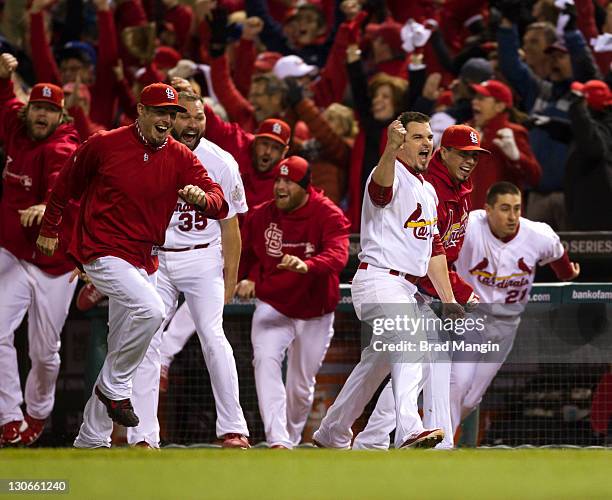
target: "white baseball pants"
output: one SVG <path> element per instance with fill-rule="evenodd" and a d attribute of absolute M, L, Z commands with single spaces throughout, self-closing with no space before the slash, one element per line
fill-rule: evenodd
<path fill-rule="evenodd" d="M 520 321 L 520 316 L 508 317 L 498 317 L 488 316 L 485 323 L 486 327 L 479 342 L 491 341 L 500 345 L 500 352 L 494 353 L 478 354 L 478 360 L 474 361 L 474 353 L 470 353 L 469 361 L 456 360 L 452 365 L 450 382 L 451 419 L 454 433 L 462 422 L 480 403 L 487 389 L 512 349 Z"/>
<path fill-rule="evenodd" d="M 199 336 L 203 354 L 210 376 L 217 414 L 216 431 L 218 438 L 230 432 L 249 436 L 247 425 L 240 405 L 237 370 L 232 348 L 223 331 L 224 284 L 223 273 L 223 262 L 220 244 L 211 247 L 180 252 L 160 252 L 157 289 L 167 310 L 167 317 L 171 318 L 177 307 L 179 293 L 183 292 Z M 157 416 L 161 359 L 160 348 L 165 336 L 162 326 L 155 336 L 142 363 L 138 368 L 134 382 L 134 396 L 132 400 L 136 413 L 140 419 L 140 425 L 128 429 L 128 443 L 133 444 L 143 441 L 154 447 L 159 447 L 159 426 Z"/>
<path fill-rule="evenodd" d="M 58 276 L 54 276 L 46 273 L 33 264 L 18 259 L 7 250 L 0 247 L 0 425 L 13 421 L 21 421 L 24 417 L 21 408 L 23 397 L 20 384 L 16 350 L 14 346 L 14 333 L 28 312 L 28 331 L 29 355 L 32 365 L 27 377 L 25 389 L 25 400 L 28 414 L 37 419 L 45 419 L 51 414 L 54 404 L 56 382 L 60 366 L 60 334 L 68 314 L 70 304 L 77 282 L 69 283 L 70 273 Z"/>
<path fill-rule="evenodd" d="M 450 357 L 436 355 L 441 353 L 434 353 L 423 365 L 423 376 L 420 386 L 423 392 L 423 426 L 428 429 L 440 428 L 445 432 L 445 438 L 435 447 L 439 449 L 449 449 L 454 446 L 453 433 L 450 411 L 450 378 L 451 368 Z M 390 381 L 384 388 L 379 397 L 375 408 L 370 417 L 364 430 L 357 435 L 353 443 L 353 449 L 370 449 L 387 450 L 390 445 L 390 434 L 395 428 L 395 405 Z M 438 318 L 428 305 L 424 304 L 419 307 L 420 314 L 425 318 Z M 427 331 L 428 337 L 431 342 L 445 340 L 438 337 L 438 333 L 434 331 Z"/>
<path fill-rule="evenodd" d="M 162 342 L 160 347 L 161 361 L 161 365 L 168 367 L 172 364 L 174 358 L 184 347 L 190 338 L 196 331 L 196 325 L 189 309 L 188 305 L 185 301 L 177 310 L 172 318 L 163 334 Z"/>
<path fill-rule="evenodd" d="M 372 342 L 362 351 L 361 360 L 355 367 L 312 438 L 325 446 L 336 448 L 349 448 L 353 435 L 351 428 L 386 376 L 391 373 L 391 383 L 394 402 L 394 412 L 396 431 L 395 446 L 399 448 L 406 440 L 425 431 L 418 411 L 417 402 L 422 374 L 422 367 L 418 355 L 412 356 L 410 361 L 402 362 L 385 352 L 376 352 L 373 343 L 379 339 L 373 335 Z M 376 318 L 385 318 L 394 316 L 401 305 L 405 315 L 417 317 L 418 313 L 414 296 L 417 290 L 415 286 L 400 276 L 391 275 L 388 270 L 370 266 L 365 270 L 357 270 L 351 288 L 354 307 L 358 318 L 362 321 L 368 322 Z M 385 333 L 389 342 L 410 341 L 411 337 L 404 331 L 391 331 Z"/>
<path fill-rule="evenodd" d="M 165 316 L 164 303 L 155 289 L 156 274 L 150 276 L 142 269 L 138 268 L 119 258 L 108 256 L 99 258 L 84 266 L 85 271 L 97 289 L 109 298 L 109 314 L 108 353 L 97 379 L 96 384 L 102 393 L 112 400 L 120 400 L 132 397 L 132 386 L 136 370 L 141 363 L 152 339 L 164 320 Z M 85 407 L 82 425 L 73 446 L 79 448 L 110 447 L 113 424 L 103 404 L 93 392 Z M 140 416 L 136 408 L 136 415 Z"/>
<path fill-rule="evenodd" d="M 258 300 L 252 322 L 251 336 L 254 354 L 255 380 L 260 412 L 264 426 L 267 441 L 270 446 L 279 445 L 292 448 L 300 443 L 302 432 L 313 402 L 316 375 L 321 366 L 334 333 L 333 329 L 334 313 L 329 313 L 322 316 L 306 320 L 290 318 L 282 314 L 267 303 Z M 286 386 L 282 383 L 282 365 L 286 352 L 287 359 Z"/>

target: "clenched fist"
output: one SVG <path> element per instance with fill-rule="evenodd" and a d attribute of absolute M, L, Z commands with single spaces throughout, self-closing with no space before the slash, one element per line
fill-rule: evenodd
<path fill-rule="evenodd" d="M 386 148 L 388 148 L 393 151 L 397 151 L 403 148 L 404 143 L 407 135 L 407 131 L 406 130 L 399 120 L 395 120 L 389 125 L 387 135 L 388 139 Z"/>
<path fill-rule="evenodd" d="M 498 146 L 498 147 L 509 160 L 514 161 L 518 161 L 520 158 L 520 152 L 517 145 L 512 129 L 508 128 L 502 128 L 497 131 L 497 138 L 493 139 L 493 143 Z"/>
<path fill-rule="evenodd" d="M 188 185 L 178 191 L 179 196 L 185 200 L 186 202 L 194 205 L 198 205 L 201 209 L 206 209 L 207 205 L 207 201 L 205 191 L 197 186 L 192 185 Z"/>
<path fill-rule="evenodd" d="M 264 25 L 262 19 L 256 16 L 255 16 L 246 19 L 243 25 L 242 38 L 246 40 L 253 40 L 260 34 L 263 29 Z"/>
<path fill-rule="evenodd" d="M 5 79 L 10 78 L 13 72 L 14 72 L 18 65 L 17 59 L 9 53 L 2 53 L 0 56 L 0 78 Z"/>
<path fill-rule="evenodd" d="M 58 246 L 58 238 L 46 237 L 39 234 L 36 244 L 39 251 L 45 255 L 50 257 L 54 254 Z"/>
<path fill-rule="evenodd" d="M 239 298 L 246 299 L 255 298 L 255 284 L 252 280 L 244 279 L 237 284 L 235 289 L 235 293 Z"/>

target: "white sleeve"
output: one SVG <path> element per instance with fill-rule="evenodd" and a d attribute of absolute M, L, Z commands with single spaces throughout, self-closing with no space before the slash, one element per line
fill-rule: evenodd
<path fill-rule="evenodd" d="M 240 175 L 239 176 L 237 165 L 233 165 L 224 159 L 225 160 L 221 160 L 224 164 L 217 182 L 221 185 L 225 198 L 228 203 L 229 207 L 228 213 L 226 219 L 229 219 L 233 217 L 238 213 L 243 213 L 247 212 L 248 208 L 246 201 L 244 189 Z"/>
<path fill-rule="evenodd" d="M 540 237 L 538 243 L 540 245 L 539 252 L 539 260 L 538 262 L 540 266 L 544 266 L 561 258 L 565 251 L 559 237 L 550 226 L 544 223 L 537 223 L 537 229 Z"/>

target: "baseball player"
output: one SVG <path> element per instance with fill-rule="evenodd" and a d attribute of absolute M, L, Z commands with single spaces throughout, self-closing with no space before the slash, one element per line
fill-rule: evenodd
<path fill-rule="evenodd" d="M 380 161 L 371 173 L 367 183 L 368 195 L 363 198 L 360 264 L 353 280 L 351 291 L 356 314 L 361 321 L 373 321 L 385 316 L 398 304 L 413 317 L 417 316 L 415 293 L 417 280 L 427 274 L 441 299 L 448 304 L 448 312 L 462 313 L 462 308 L 456 303 L 448 276 L 446 260 L 438 230 L 436 213 L 437 199 L 433 186 L 423 178 L 422 173 L 426 171 L 433 152 L 433 139 L 428 116 L 420 113 L 406 112 L 388 126 L 388 141 Z M 418 413 L 417 400 L 422 373 L 421 357 L 417 356 L 406 362 L 376 348 L 374 335 L 372 341 L 362 352 L 361 358 L 312 438 L 317 446 L 346 449 L 350 447 L 352 436 L 351 426 L 386 376 L 391 372 L 392 390 L 394 398 L 396 427 L 395 442 L 396 448 L 415 446 L 433 447 L 444 438 L 444 432 L 439 428 L 425 429 Z M 398 328 L 390 332 L 387 338 L 403 342 L 410 335 Z"/>
<path fill-rule="evenodd" d="M 456 299 L 463 304 L 476 302 L 477 298 L 474 294 L 472 287 L 459 277 L 453 266 L 462 246 L 471 205 L 470 194 L 472 190 L 471 174 L 477 166 L 480 155 L 489 152 L 480 147 L 480 136 L 476 130 L 466 125 L 452 125 L 444 131 L 441 138 L 441 146 L 434 155 L 424 176 L 434 187 L 438 200 L 437 212 L 438 220 L 437 225 L 445 251 L 451 285 Z M 450 359 L 433 359 L 422 367 L 426 372 L 423 390 L 423 419 L 425 427 L 439 427 L 443 429 L 445 436 L 443 441 L 438 444 L 436 448 L 453 448 L 453 431 L 451 423 L 449 395 L 451 366 Z M 366 427 L 354 440 L 353 449 L 389 449 L 389 435 L 395 426 L 393 392 L 389 382 L 381 394 Z M 419 291 L 426 303 L 420 308 L 421 314 L 433 317 L 433 312 L 427 304 L 439 299 L 431 280 L 425 277 L 418 282 Z"/>
<path fill-rule="evenodd" d="M 66 255 L 66 240 L 53 258 L 47 257 L 36 250 L 35 241 L 50 192 L 61 168 L 79 145 L 78 135 L 72 124 L 68 123 L 63 106 L 64 95 L 61 89 L 55 85 L 42 83 L 33 86 L 27 106 L 16 99 L 10 78 L 17 66 L 17 61 L 12 55 L 4 53 L 0 57 L 0 141 L 7 156 L 2 178 L 2 196 L 0 200 L 0 446 L 15 444 L 30 445 L 39 438 L 54 405 L 55 387 L 60 365 L 60 334 L 67 315 L 76 284 L 69 279 L 73 267 Z M 20 383 L 16 351 L 14 347 L 14 333 L 28 312 L 28 337 L 31 366 L 25 385 L 26 414 L 21 411 L 23 396 Z M 67 209 L 64 236 L 68 239 L 76 211 L 76 205 Z"/>
<path fill-rule="evenodd" d="M 474 289 L 483 304 L 504 304 L 504 307 L 486 308 L 487 319 L 483 337 L 479 342 L 490 340 L 500 345 L 500 353 L 495 353 L 495 359 L 453 362 L 451 374 L 451 417 L 454 430 L 460 425 L 462 419 L 475 409 L 510 351 L 520 322 L 520 315 L 526 304 L 534 281 L 536 264 L 542 265 L 550 264 L 559 279 L 564 281 L 576 279 L 580 271 L 579 265 L 570 261 L 558 237 L 547 224 L 533 221 L 521 217 L 521 192 L 517 186 L 508 182 L 500 182 L 490 186 L 486 199 L 485 210 L 476 210 L 470 213 L 464 244 L 455 263 L 457 271 Z"/>
<path fill-rule="evenodd" d="M 274 199 L 252 210 L 244 221 L 242 238 L 244 245 L 241 266 L 241 275 L 248 275 L 237 286 L 237 295 L 244 298 L 258 297 L 252 321 L 251 339 L 253 343 L 255 379 L 260 412 L 268 444 L 273 448 L 290 449 L 299 444 L 314 396 L 315 379 L 333 335 L 334 312 L 339 300 L 339 274 L 348 260 L 348 238 L 349 224 L 339 208 L 320 191 L 310 186 L 310 169 L 306 160 L 293 156 L 280 162 L 276 168 L 274 188 Z M 282 365 L 286 354 L 287 358 L 286 386 L 282 383 Z"/>
<path fill-rule="evenodd" d="M 164 303 L 155 288 L 155 273 L 158 263 L 152 247 L 163 245 L 166 229 L 176 206 L 177 193 L 185 202 L 197 205 L 202 218 L 224 218 L 229 209 L 220 187 L 210 179 L 199 161 L 188 148 L 169 136 L 178 111 L 186 111 L 179 105 L 176 90 L 166 84 L 156 83 L 143 88 L 138 105 L 138 118 L 132 125 L 96 134 L 83 144 L 61 172 L 49 199 L 37 245 L 44 254 L 52 255 L 58 244 L 58 235 L 65 207 L 70 199 L 81 199 L 81 204 L 69 252 L 80 264 L 98 290 L 109 297 L 109 317 L 108 352 L 92 394 L 85 407 L 82 426 L 73 446 L 80 448 L 109 447 L 113 421 L 129 428 L 140 423 L 130 400 L 134 375 L 146 352 L 152 338 L 163 322 L 165 315 Z"/>
<path fill-rule="evenodd" d="M 182 91 L 179 95 L 179 104 L 187 110 L 178 114 L 172 133 L 175 138 L 189 148 L 206 167 L 210 177 L 221 185 L 229 203 L 229 211 L 226 218 L 219 221 L 209 220 L 192 205 L 179 198 L 167 230 L 163 247 L 158 248 L 159 268 L 157 282 L 157 290 L 163 300 L 167 317 L 172 317 L 177 308 L 179 292 L 184 292 L 186 303 L 195 321 L 205 361 L 209 371 L 217 410 L 217 436 L 222 439 L 224 447 L 248 448 L 248 430 L 240 404 L 237 371 L 232 349 L 224 334 L 222 322 L 223 306 L 233 295 L 236 284 L 241 247 L 240 232 L 236 215 L 247 211 L 243 188 L 237 164 L 230 154 L 203 138 L 206 122 L 202 97 Z M 133 405 L 141 420 L 138 426 L 128 429 L 128 443 L 159 448 L 159 428 L 157 413 L 163 325 L 152 340 L 146 355 L 136 372 L 133 389 Z"/>

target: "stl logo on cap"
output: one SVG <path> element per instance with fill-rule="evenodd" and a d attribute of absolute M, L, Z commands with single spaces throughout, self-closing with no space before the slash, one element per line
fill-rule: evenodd
<path fill-rule="evenodd" d="M 47 86 L 44 86 L 42 89 L 42 93 L 43 97 L 50 98 L 52 97 L 52 93 L 51 89 Z"/>
<path fill-rule="evenodd" d="M 280 135 L 282 131 L 282 129 L 279 123 L 274 123 L 272 128 L 272 132 Z"/>
<path fill-rule="evenodd" d="M 280 170 L 280 175 L 288 176 L 289 174 L 289 169 L 287 165 L 281 165 Z"/>
<path fill-rule="evenodd" d="M 478 144 L 478 137 L 474 131 L 471 131 L 470 134 L 470 140 L 471 140 L 473 144 Z"/>
<path fill-rule="evenodd" d="M 174 101 L 175 97 L 175 96 L 174 92 L 172 88 L 168 87 L 167 89 L 166 87 L 166 94 L 169 100 L 170 100 Z"/>

